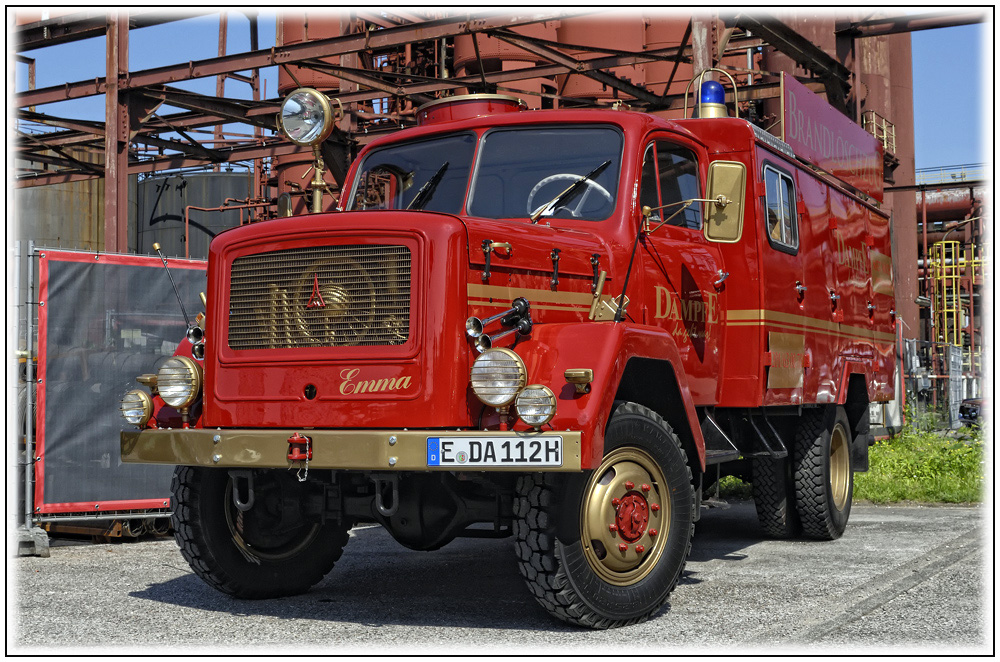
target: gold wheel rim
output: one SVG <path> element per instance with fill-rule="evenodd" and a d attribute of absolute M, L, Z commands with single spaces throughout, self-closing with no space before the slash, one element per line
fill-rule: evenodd
<path fill-rule="evenodd" d="M 603 580 L 618 587 L 632 585 L 646 577 L 657 564 L 664 551 L 669 532 L 670 512 L 669 487 L 662 471 L 654 459 L 646 452 L 635 448 L 620 448 L 612 451 L 591 476 L 584 492 L 581 516 L 581 541 L 586 559 L 591 568 Z"/>
<path fill-rule="evenodd" d="M 847 434 L 842 425 L 837 424 L 831 436 L 830 449 L 830 487 L 833 504 L 838 511 L 843 511 L 848 503 L 851 473 L 850 450 Z"/>

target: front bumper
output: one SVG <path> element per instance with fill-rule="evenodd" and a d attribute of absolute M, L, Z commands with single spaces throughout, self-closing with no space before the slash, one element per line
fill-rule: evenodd
<path fill-rule="evenodd" d="M 123 462 L 235 468 L 269 468 L 298 469 L 306 466 L 306 462 L 289 460 L 289 438 L 297 433 L 311 438 L 312 457 L 308 461 L 308 467 L 315 469 L 387 471 L 553 471 L 568 472 L 581 470 L 581 431 L 543 432 L 492 432 L 421 430 L 215 429 L 150 429 L 141 431 L 122 431 L 121 436 L 121 457 Z M 554 436 L 562 437 L 562 457 L 560 466 L 534 467 L 530 466 L 476 465 L 455 463 L 430 466 L 428 456 L 428 439 L 468 439 L 524 441 Z"/>

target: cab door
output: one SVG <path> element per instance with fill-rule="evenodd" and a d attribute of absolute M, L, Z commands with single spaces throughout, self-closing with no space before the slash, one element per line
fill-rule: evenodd
<path fill-rule="evenodd" d="M 674 137 L 655 137 L 644 148 L 640 187 L 640 206 L 651 208 L 640 247 L 644 280 L 643 315 L 646 324 L 658 326 L 672 336 L 681 354 L 693 401 L 698 405 L 716 404 L 720 360 L 719 343 L 725 311 L 723 274 L 719 247 L 704 237 L 702 202 L 696 200 L 704 198 L 705 158 L 699 159 L 697 148 Z"/>

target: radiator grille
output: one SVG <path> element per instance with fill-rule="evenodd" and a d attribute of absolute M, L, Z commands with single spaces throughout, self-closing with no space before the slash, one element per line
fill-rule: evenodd
<path fill-rule="evenodd" d="M 405 343 L 409 336 L 411 256 L 408 247 L 368 244 L 301 248 L 244 256 L 233 261 L 230 274 L 229 347 L 236 350 L 253 349 L 397 345 Z"/>

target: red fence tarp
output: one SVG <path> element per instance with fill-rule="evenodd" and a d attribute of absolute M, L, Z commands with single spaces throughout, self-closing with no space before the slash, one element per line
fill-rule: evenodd
<path fill-rule="evenodd" d="M 34 504 L 37 515 L 161 509 L 169 506 L 171 467 L 123 464 L 120 459 L 120 431 L 129 427 L 118 411 L 122 395 L 140 385 L 134 379 L 143 373 L 154 373 L 184 337 L 185 321 L 162 262 L 154 257 L 39 250 L 38 371 Z M 189 316 L 202 310 L 198 292 L 205 291 L 205 261 L 170 259 L 168 264 Z"/>

